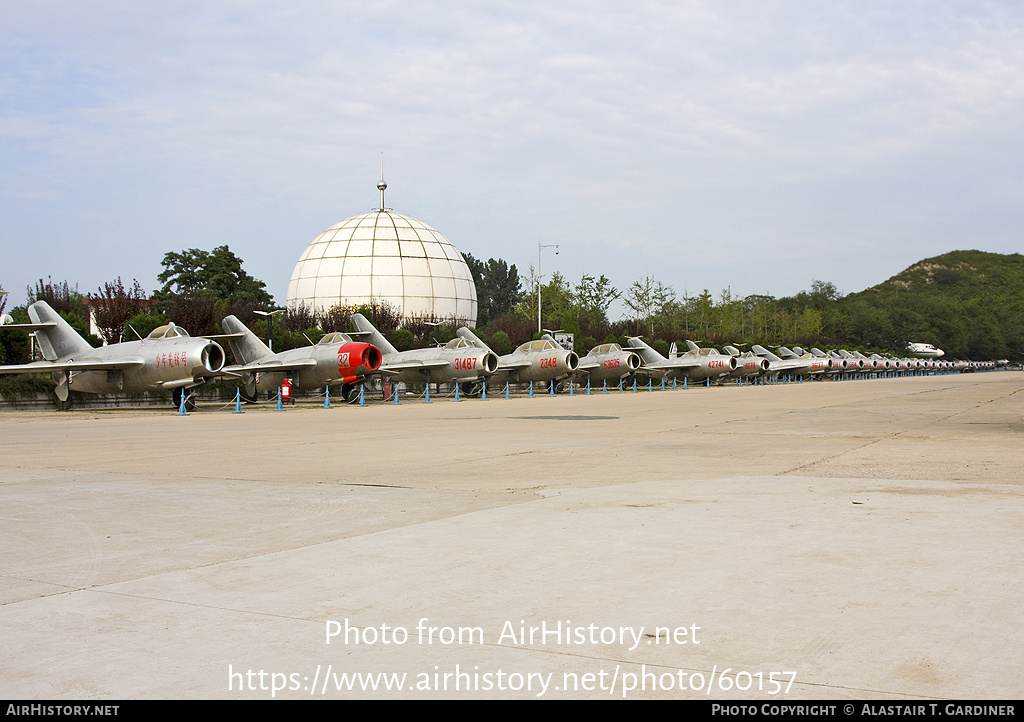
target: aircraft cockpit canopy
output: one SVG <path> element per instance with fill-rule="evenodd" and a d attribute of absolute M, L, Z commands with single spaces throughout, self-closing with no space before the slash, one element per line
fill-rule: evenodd
<path fill-rule="evenodd" d="M 169 323 L 158 327 L 148 334 L 147 339 L 166 339 L 180 337 L 188 337 L 189 335 L 185 329 L 177 326 L 173 323 Z"/>
<path fill-rule="evenodd" d="M 613 353 L 622 351 L 621 345 L 617 343 L 606 343 L 598 346 L 591 350 L 592 353 L 601 354 Z"/>
<path fill-rule="evenodd" d="M 469 348 L 473 345 L 469 341 L 461 337 L 457 337 L 449 341 L 445 346 L 445 348 L 450 349 L 460 349 Z"/>
<path fill-rule="evenodd" d="M 338 332 L 331 332 L 324 335 L 317 343 L 317 345 L 336 344 L 351 343 L 351 338 L 346 334 Z"/>
<path fill-rule="evenodd" d="M 561 347 L 552 341 L 544 339 L 534 341 L 525 343 L 519 346 L 517 350 L 521 352 L 536 351 L 561 350 Z"/>

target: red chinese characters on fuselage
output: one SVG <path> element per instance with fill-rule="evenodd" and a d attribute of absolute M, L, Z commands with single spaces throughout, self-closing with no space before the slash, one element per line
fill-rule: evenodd
<path fill-rule="evenodd" d="M 157 353 L 155 356 L 155 361 L 157 368 L 164 368 L 181 367 L 186 365 L 186 352 L 183 351 L 179 352 L 171 352 Z"/>

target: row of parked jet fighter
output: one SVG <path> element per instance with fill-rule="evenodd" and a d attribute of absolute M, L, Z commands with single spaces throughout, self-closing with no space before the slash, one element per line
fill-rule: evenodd
<path fill-rule="evenodd" d="M 747 353 L 728 345 L 723 353 L 687 342 L 688 350 L 679 354 L 674 343 L 667 358 L 638 337 L 630 338 L 627 348 L 615 343 L 600 344 L 583 357 L 561 347 L 550 335 L 523 344 L 510 354 L 498 356 L 467 327 L 459 327 L 456 338 L 441 347 L 399 351 L 361 314 L 353 314 L 354 333 L 329 333 L 310 346 L 275 353 L 233 315 L 222 320 L 223 335 L 195 338 L 174 324 L 163 325 L 141 339 L 93 348 L 42 300 L 27 308 L 32 324 L 0 324 L 0 329 L 21 329 L 35 333 L 44 361 L 0 367 L 0 374 L 50 372 L 58 400 L 67 404 L 70 390 L 100 394 L 171 390 L 176 407 L 184 401 L 191 406 L 195 387 L 219 377 L 239 378 L 247 398 L 254 399 L 259 391 L 276 391 L 286 377 L 298 390 L 340 386 L 342 395 L 350 401 L 367 379 L 378 374 L 403 383 L 458 383 L 464 393 L 471 393 L 485 383 L 557 385 L 570 378 L 581 384 L 603 385 L 639 374 L 656 378 L 708 381 L 784 375 L 794 377 L 905 371 L 967 371 L 966 363 L 926 359 L 889 359 L 852 352 L 779 348 L 778 355 L 756 344 Z M 218 340 L 226 341 L 238 363 L 226 367 L 226 355 Z"/>

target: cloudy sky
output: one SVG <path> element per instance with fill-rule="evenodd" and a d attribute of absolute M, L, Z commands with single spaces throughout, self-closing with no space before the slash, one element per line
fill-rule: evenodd
<path fill-rule="evenodd" d="M 537 262 L 538 244 L 562 244 L 559 256 L 545 250 L 543 272 L 606 274 L 620 290 L 647 275 L 686 292 L 792 295 L 820 278 L 852 293 L 881 281 L 920 259 L 960 248 L 1019 253 L 1024 225 L 1024 6 L 1017 2 L 774 2 L 436 1 L 314 2 L 150 2 L 11 0 L 0 20 L 0 284 L 18 304 L 36 278 L 66 279 L 85 293 L 118 276 L 154 288 L 164 252 L 228 245 L 283 304 L 293 264 L 324 228 L 379 205 L 376 185 L 383 151 L 388 206 L 436 227 L 462 251 L 515 263 L 524 272 Z"/>

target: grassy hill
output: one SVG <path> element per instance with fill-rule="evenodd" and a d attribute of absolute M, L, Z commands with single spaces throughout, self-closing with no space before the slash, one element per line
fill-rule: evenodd
<path fill-rule="evenodd" d="M 858 293 L 848 295 L 839 302 L 842 327 L 832 330 L 839 335 L 860 339 L 867 344 L 899 348 L 911 341 L 932 343 L 946 351 L 948 358 L 994 359 L 992 358 L 1024 358 L 1024 254 L 1007 255 L 977 251 L 954 251 L 936 257 L 924 259 L 882 283 Z"/>

